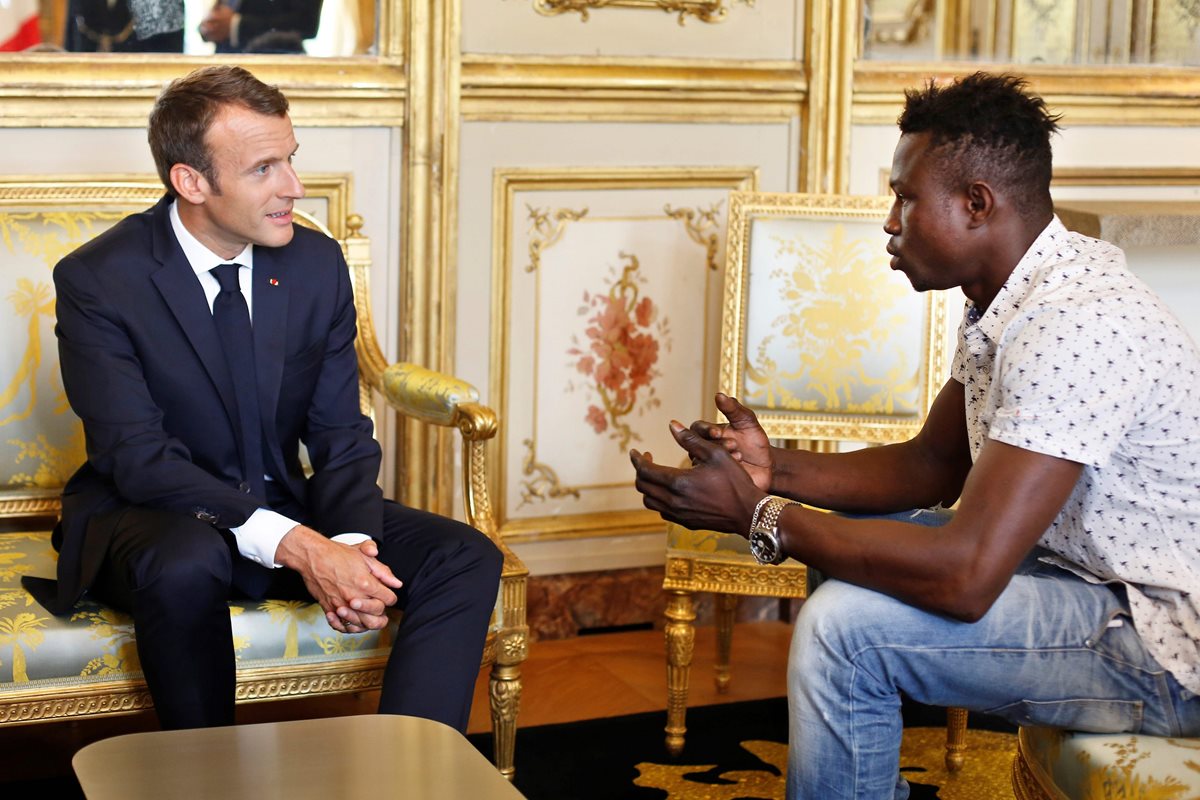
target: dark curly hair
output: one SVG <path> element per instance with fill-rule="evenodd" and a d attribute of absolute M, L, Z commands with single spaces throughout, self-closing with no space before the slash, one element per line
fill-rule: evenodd
<path fill-rule="evenodd" d="M 931 133 L 930 148 L 937 158 L 940 176 L 948 187 L 964 188 L 973 180 L 984 180 L 1010 195 L 1022 213 L 1045 214 L 1052 209 L 1049 188 L 1051 177 L 1051 155 L 1050 136 L 1058 130 L 1059 116 L 1050 114 L 1043 99 L 1027 91 L 1027 80 L 1014 76 L 979 72 L 942 85 L 930 81 L 923 89 L 907 91 L 905 107 L 897 122 L 903 134 Z"/>
<path fill-rule="evenodd" d="M 170 170 L 174 164 L 185 164 L 197 170 L 212 184 L 214 192 L 220 193 L 213 157 L 206 140 L 207 132 L 220 111 L 226 106 L 237 105 L 267 116 L 285 116 L 289 106 L 287 99 L 276 87 L 265 84 L 241 67 L 217 65 L 200 68 L 170 83 L 158 97 L 149 117 L 148 140 L 158 173 L 167 191 L 172 197 L 177 196 L 170 179 Z"/>

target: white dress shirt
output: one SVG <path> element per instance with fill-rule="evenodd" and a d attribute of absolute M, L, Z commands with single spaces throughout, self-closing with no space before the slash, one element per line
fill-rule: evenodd
<path fill-rule="evenodd" d="M 210 271 L 221 264 L 234 263 L 239 264 L 239 284 L 253 322 L 253 292 L 252 288 L 253 244 L 247 244 L 243 251 L 231 259 L 224 259 L 211 251 L 189 232 L 180 219 L 176 202 L 172 202 L 169 214 L 174 233 L 187 259 L 203 289 L 211 312 L 215 298 L 220 292 L 219 282 Z M 259 508 L 240 527 L 230 528 L 242 556 L 261 565 L 277 568 L 283 566 L 275 561 L 275 555 L 282 538 L 299 523 L 268 508 Z M 341 533 L 331 539 L 349 545 L 356 545 L 371 537 L 361 533 Z M 263 476 L 268 480 L 272 480 L 270 476 Z"/>

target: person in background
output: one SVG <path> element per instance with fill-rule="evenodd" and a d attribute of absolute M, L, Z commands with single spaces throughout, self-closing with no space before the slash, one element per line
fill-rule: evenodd
<path fill-rule="evenodd" d="M 317 35 L 323 0 L 220 0 L 198 26 L 203 40 L 215 44 L 217 53 L 251 52 L 248 45 L 265 34 L 272 32 L 285 33 L 301 42 Z"/>

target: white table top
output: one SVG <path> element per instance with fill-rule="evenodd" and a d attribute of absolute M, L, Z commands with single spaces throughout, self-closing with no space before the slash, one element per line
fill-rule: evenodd
<path fill-rule="evenodd" d="M 347 798 L 426 800 L 519 800 L 523 796 L 455 729 L 426 719 L 392 715 L 355 716 L 200 729 L 130 734 L 99 741 L 81 749 L 73 758 L 73 767 L 88 800 L 186 800 L 190 798 L 214 798 L 218 800 L 337 800 Z"/>

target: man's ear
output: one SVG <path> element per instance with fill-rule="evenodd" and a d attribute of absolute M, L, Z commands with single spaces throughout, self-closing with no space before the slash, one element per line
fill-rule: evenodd
<path fill-rule="evenodd" d="M 970 227 L 978 227 L 986 223 L 995 211 L 996 197 L 990 185 L 982 181 L 975 181 L 968 185 L 966 193 L 967 207 Z"/>
<path fill-rule="evenodd" d="M 175 164 L 170 168 L 169 176 L 173 187 L 178 197 L 192 204 L 202 204 L 207 196 L 211 191 L 208 181 L 199 171 L 190 166 L 183 164 Z"/>

